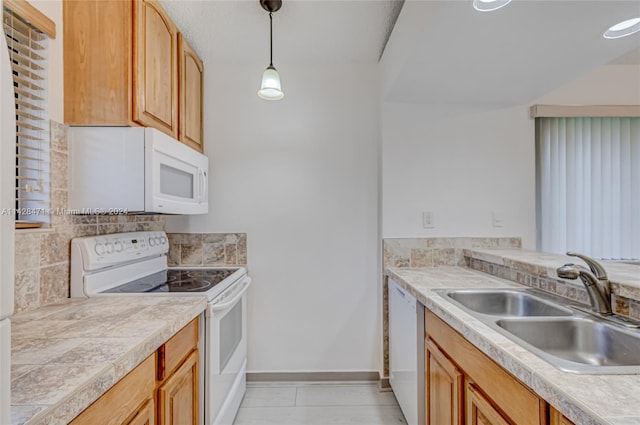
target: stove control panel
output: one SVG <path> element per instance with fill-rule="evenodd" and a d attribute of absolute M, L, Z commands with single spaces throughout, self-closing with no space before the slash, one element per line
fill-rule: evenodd
<path fill-rule="evenodd" d="M 166 233 L 162 231 L 145 231 L 139 232 L 120 233 L 72 239 L 72 254 L 80 257 L 83 270 L 88 271 L 97 270 L 119 264 L 151 257 L 158 257 L 166 254 L 169 249 L 169 243 Z"/>

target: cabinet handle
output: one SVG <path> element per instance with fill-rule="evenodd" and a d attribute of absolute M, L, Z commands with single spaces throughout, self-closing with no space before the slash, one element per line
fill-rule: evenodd
<path fill-rule="evenodd" d="M 406 294 L 399 288 L 397 287 L 395 288 L 396 290 L 399 294 L 401 296 L 404 298 L 406 297 Z"/>

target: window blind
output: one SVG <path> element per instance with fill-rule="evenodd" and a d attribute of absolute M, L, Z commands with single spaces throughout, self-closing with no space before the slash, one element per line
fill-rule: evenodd
<path fill-rule="evenodd" d="M 3 6 L 3 27 L 12 67 L 16 113 L 16 221 L 21 222 L 49 222 L 50 197 L 50 145 L 47 100 L 47 67 L 48 39 L 47 35 L 7 8 Z"/>
<path fill-rule="evenodd" d="M 543 251 L 561 253 L 571 250 L 601 259 L 640 259 L 640 118 L 538 118 L 536 122 L 538 234 L 538 247 Z"/>

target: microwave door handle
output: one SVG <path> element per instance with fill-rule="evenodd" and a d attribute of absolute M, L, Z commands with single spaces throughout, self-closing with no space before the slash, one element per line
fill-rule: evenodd
<path fill-rule="evenodd" d="M 208 184 L 206 176 L 206 172 L 202 170 L 199 170 L 200 183 L 199 188 L 199 202 L 205 201 L 204 200 L 205 196 L 207 192 L 207 184 Z"/>

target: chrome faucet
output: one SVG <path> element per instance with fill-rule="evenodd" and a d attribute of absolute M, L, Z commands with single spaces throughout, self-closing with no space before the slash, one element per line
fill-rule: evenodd
<path fill-rule="evenodd" d="M 591 302 L 591 307 L 593 311 L 602 315 L 612 315 L 611 303 L 610 284 L 606 272 L 601 264 L 589 257 L 572 252 L 567 252 L 567 255 L 577 257 L 581 259 L 588 265 L 590 270 L 580 265 L 572 264 L 565 264 L 557 269 L 557 273 L 558 277 L 575 280 L 579 277 L 583 283 L 586 289 Z"/>

